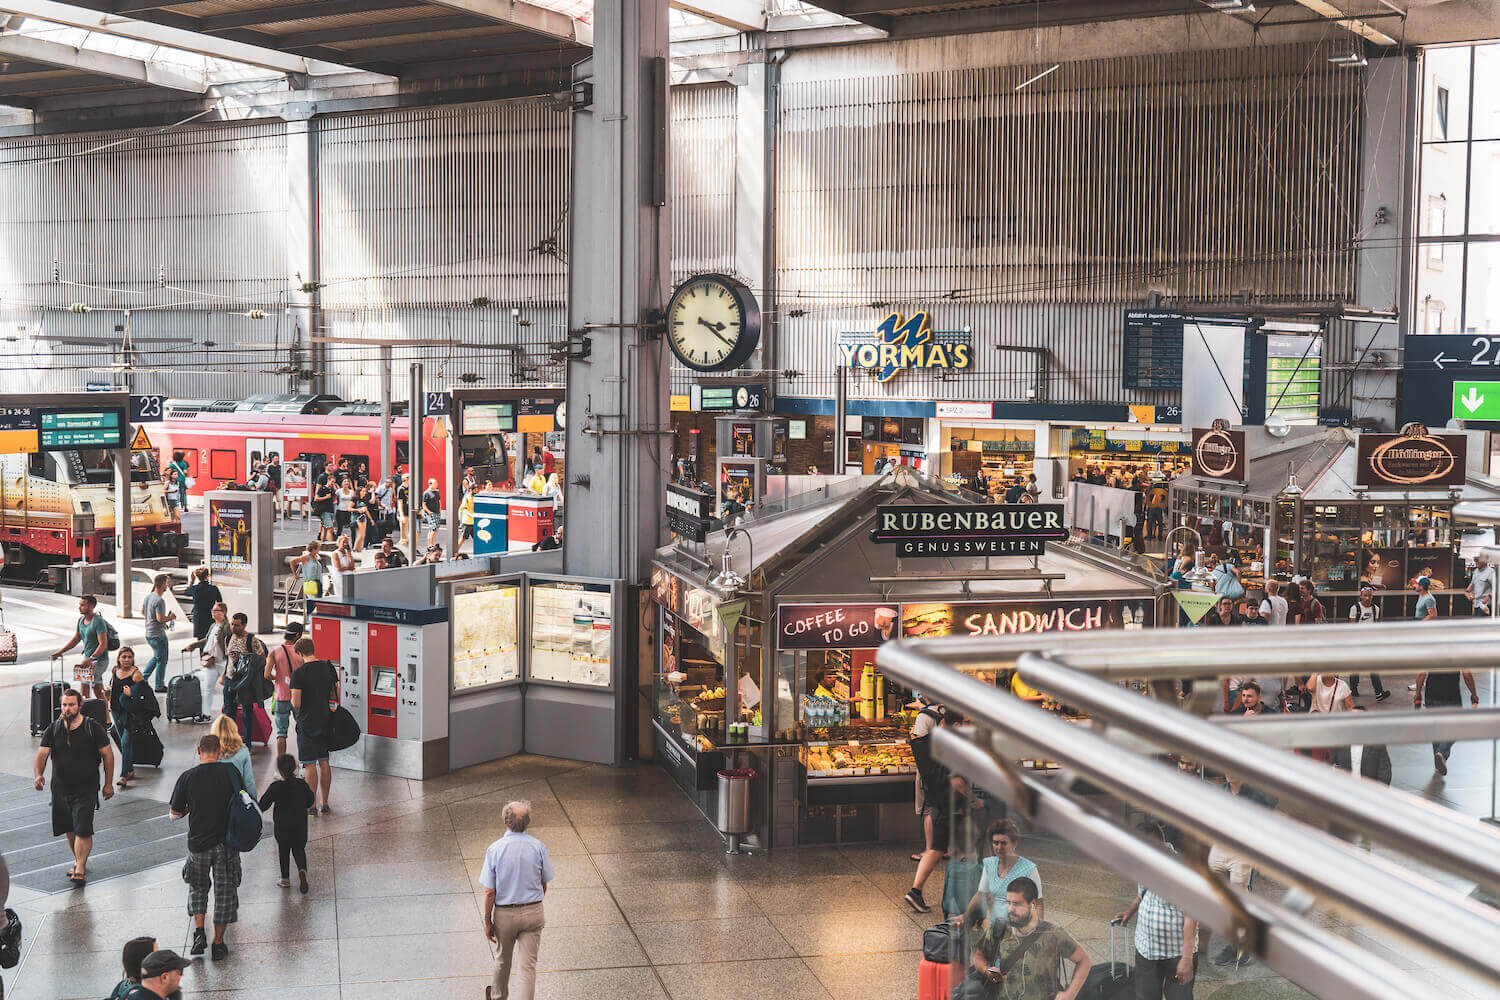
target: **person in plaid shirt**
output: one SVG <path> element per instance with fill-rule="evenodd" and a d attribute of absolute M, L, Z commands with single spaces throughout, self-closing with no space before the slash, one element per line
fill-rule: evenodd
<path fill-rule="evenodd" d="M 1134 941 L 1136 953 L 1136 999 L 1142 1000 L 1191 1000 L 1197 961 L 1198 922 L 1148 888 L 1138 885 L 1137 899 L 1114 920 L 1125 924 L 1133 915 L 1138 917 Z M 1137 831 L 1151 841 L 1171 850 L 1160 827 L 1148 822 L 1137 825 Z"/>

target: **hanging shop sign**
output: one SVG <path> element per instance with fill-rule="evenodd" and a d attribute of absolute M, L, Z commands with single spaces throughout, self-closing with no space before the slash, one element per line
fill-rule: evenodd
<path fill-rule="evenodd" d="M 1106 628 L 1133 630 L 1155 625 L 1154 601 L 1109 599 L 1086 601 L 1042 601 L 986 603 L 926 603 L 904 604 L 901 609 L 902 635 L 907 638 L 958 635 L 964 636 L 1091 631 Z"/>
<path fill-rule="evenodd" d="M 918 312 L 907 318 L 895 312 L 887 315 L 873 331 L 841 331 L 837 345 L 839 362 L 847 368 L 870 371 L 878 381 L 887 382 L 905 370 L 947 370 L 962 371 L 970 369 L 973 360 L 971 336 L 968 331 L 932 331 L 927 312 Z"/>
<path fill-rule="evenodd" d="M 900 606 L 871 604 L 838 605 L 824 604 L 782 604 L 778 610 L 779 648 L 784 650 L 799 649 L 871 649 L 899 636 Z"/>
<path fill-rule="evenodd" d="M 1195 428 L 1192 433 L 1192 452 L 1191 475 L 1227 482 L 1244 483 L 1246 474 L 1246 435 L 1244 431 L 1215 428 Z"/>
<path fill-rule="evenodd" d="M 1356 484 L 1365 488 L 1418 489 L 1443 489 L 1463 485 L 1465 481 L 1467 437 L 1461 434 L 1429 434 L 1425 428 L 1416 427 L 1399 434 L 1359 434 L 1357 441 Z"/>
<path fill-rule="evenodd" d="M 1045 554 L 1045 542 L 1066 540 L 1067 535 L 1062 504 L 995 504 L 991 505 L 889 505 L 877 507 L 875 525 L 870 536 L 875 543 L 896 543 L 899 556 L 988 556 Z"/>
<path fill-rule="evenodd" d="M 713 495 L 670 483 L 667 488 L 665 513 L 668 526 L 671 531 L 688 540 L 701 543 L 706 540 L 713 503 Z"/>

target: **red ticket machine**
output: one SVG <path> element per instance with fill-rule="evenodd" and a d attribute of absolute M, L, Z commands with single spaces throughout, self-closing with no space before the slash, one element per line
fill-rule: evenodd
<path fill-rule="evenodd" d="M 392 624 L 367 623 L 365 642 L 369 688 L 367 694 L 368 734 L 395 740 L 398 736 L 398 715 L 397 678 L 399 671 L 398 657 L 397 626 Z"/>

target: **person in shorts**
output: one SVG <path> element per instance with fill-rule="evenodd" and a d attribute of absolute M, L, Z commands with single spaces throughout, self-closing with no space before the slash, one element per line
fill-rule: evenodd
<path fill-rule="evenodd" d="M 336 702 L 339 694 L 339 676 L 337 666 L 325 659 L 307 659 L 292 674 L 289 684 L 291 700 L 297 723 L 297 757 L 304 766 L 305 779 L 315 795 L 318 804 L 308 810 L 310 815 L 319 810 L 323 813 L 329 813 L 328 797 L 331 781 L 331 766 L 329 762 L 329 743 L 332 715 L 330 702 Z M 296 650 L 306 656 L 314 655 L 312 640 L 305 638 L 298 641 Z"/>
<path fill-rule="evenodd" d="M 45 788 L 45 769 L 49 758 L 53 764 L 52 791 L 52 827 L 54 836 L 65 835 L 75 863 L 65 875 L 76 886 L 85 885 L 86 866 L 94 835 L 94 815 L 99 795 L 107 800 L 113 796 L 114 755 L 109 736 L 102 726 L 81 714 L 81 695 L 70 689 L 63 692 L 59 717 L 43 734 L 41 745 L 34 759 L 34 787 L 38 792 Z M 101 764 L 103 773 L 102 789 L 100 779 Z"/>
<path fill-rule="evenodd" d="M 195 925 L 189 954 L 197 956 L 210 948 L 205 926 L 209 900 L 213 901 L 214 934 L 210 954 L 214 961 L 227 957 L 229 949 L 223 938 L 228 925 L 237 921 L 238 891 L 243 872 L 240 854 L 226 843 L 231 803 L 244 785 L 235 766 L 221 761 L 221 741 L 212 733 L 201 736 L 197 748 L 198 765 L 180 774 L 169 801 L 169 814 L 172 819 L 188 818 L 187 857 L 181 875 L 189 887 L 188 911 Z"/>
<path fill-rule="evenodd" d="M 287 623 L 283 643 L 271 651 L 266 664 L 266 677 L 272 680 L 274 685 L 273 715 L 278 757 L 285 752 L 292 708 L 290 682 L 291 676 L 304 661 L 304 656 L 295 649 L 304 636 L 304 625 L 294 620 Z M 306 640 L 310 646 L 312 640 Z"/>
<path fill-rule="evenodd" d="M 74 681 L 84 695 L 88 694 L 92 685 L 94 698 L 108 699 L 104 681 L 105 673 L 108 668 L 108 626 L 103 617 L 96 613 L 97 600 L 93 595 L 87 594 L 79 598 L 78 610 L 80 616 L 73 635 L 67 643 L 52 655 L 52 659 L 58 659 L 75 646 L 82 643 L 83 657 L 74 667 Z"/>

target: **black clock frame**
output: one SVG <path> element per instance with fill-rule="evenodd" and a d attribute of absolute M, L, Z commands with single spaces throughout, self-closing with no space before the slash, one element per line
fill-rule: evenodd
<path fill-rule="evenodd" d="M 734 347 L 722 362 L 712 365 L 704 365 L 688 360 L 680 353 L 668 326 L 666 339 L 670 349 L 679 363 L 692 370 L 702 372 L 716 372 L 732 370 L 741 366 L 750 358 L 759 343 L 761 332 L 761 314 L 758 302 L 749 287 L 739 280 L 724 274 L 709 272 L 691 275 L 674 290 L 664 312 L 669 325 L 676 304 L 689 285 L 706 280 L 717 283 L 728 290 L 734 297 L 744 318 L 741 331 Z"/>

